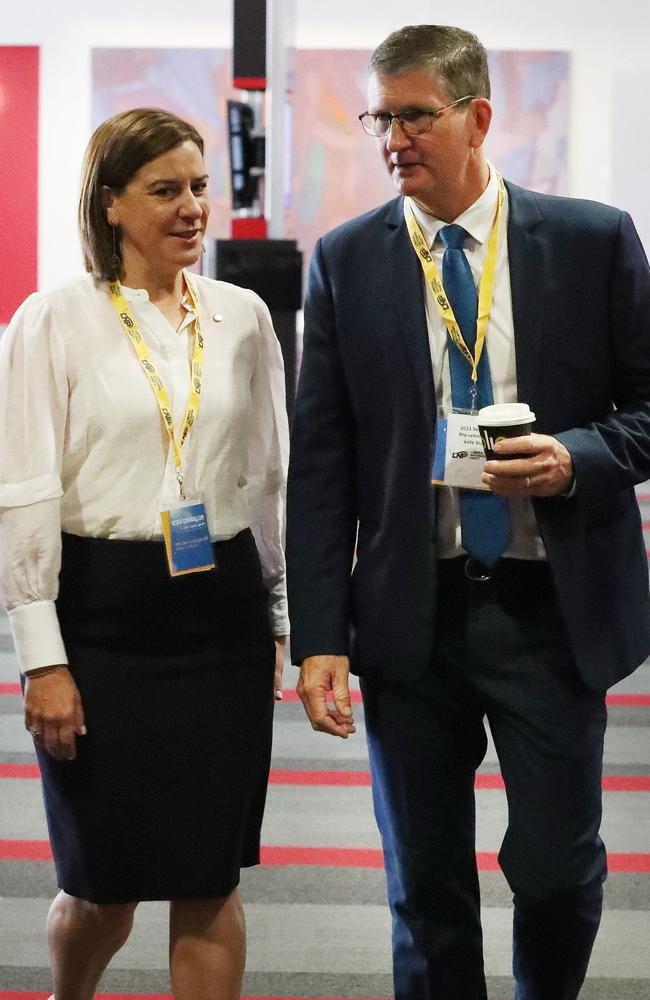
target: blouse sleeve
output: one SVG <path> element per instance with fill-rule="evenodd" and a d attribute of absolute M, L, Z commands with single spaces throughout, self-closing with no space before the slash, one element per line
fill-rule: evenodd
<path fill-rule="evenodd" d="M 61 469 L 67 410 L 68 389 L 64 345 L 52 317 L 52 308 L 46 296 L 36 294 L 29 297 L 17 312 L 0 340 L 0 600 L 7 610 L 21 670 L 25 672 L 38 667 L 67 662 L 54 603 L 57 595 L 61 556 L 60 498 L 62 494 Z"/>
<path fill-rule="evenodd" d="M 253 416 L 247 454 L 246 493 L 252 529 L 260 556 L 264 581 L 270 595 L 270 617 L 274 636 L 289 635 L 289 626 L 287 606 L 284 549 L 285 523 L 286 483 L 289 448 L 283 358 L 267 307 L 257 295 L 251 292 L 260 330 L 260 346 L 251 384 Z"/>

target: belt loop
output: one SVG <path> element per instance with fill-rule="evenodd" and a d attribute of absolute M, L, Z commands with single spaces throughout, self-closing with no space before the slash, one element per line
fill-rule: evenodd
<path fill-rule="evenodd" d="M 464 572 L 467 579 L 473 582 L 485 583 L 493 579 L 494 575 L 494 570 L 484 566 L 474 558 L 470 557 L 465 561 L 464 568 Z"/>

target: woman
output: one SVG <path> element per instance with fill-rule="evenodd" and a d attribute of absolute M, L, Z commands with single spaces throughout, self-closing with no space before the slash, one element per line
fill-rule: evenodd
<path fill-rule="evenodd" d="M 90 1000 L 106 964 L 128 938 L 138 900 L 170 899 L 170 973 L 177 1000 L 230 1000 L 240 996 L 245 954 L 244 918 L 237 891 L 240 867 L 256 864 L 270 753 L 273 690 L 279 686 L 287 625 L 282 544 L 287 437 L 282 358 L 267 309 L 256 294 L 185 271 L 198 261 L 209 210 L 202 138 L 191 125 L 161 110 L 137 109 L 114 116 L 95 131 L 86 153 L 78 218 L 88 274 L 51 293 L 32 295 L 19 309 L 0 342 L 0 595 L 8 610 L 24 680 L 25 722 L 37 745 L 49 831 L 61 891 L 52 905 L 47 925 L 56 1000 Z"/>

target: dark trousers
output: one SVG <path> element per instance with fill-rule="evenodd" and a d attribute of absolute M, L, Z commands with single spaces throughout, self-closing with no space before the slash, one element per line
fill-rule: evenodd
<path fill-rule="evenodd" d="M 430 671 L 416 682 L 401 685 L 366 676 L 361 682 L 372 774 L 375 813 L 382 837 L 392 919 L 395 1000 L 485 1000 L 487 994 L 483 966 L 479 891 L 475 852 L 474 774 L 488 747 L 483 718 L 489 721 L 507 792 L 508 825 L 498 859 L 514 895 L 514 952 L 515 1000 L 574 1000 L 579 994 L 600 920 L 606 864 L 605 848 L 600 838 L 602 753 L 606 720 L 605 693 L 589 691 L 577 675 L 546 564 L 502 559 L 491 582 L 467 580 L 464 559 L 441 562 L 434 651 Z"/>

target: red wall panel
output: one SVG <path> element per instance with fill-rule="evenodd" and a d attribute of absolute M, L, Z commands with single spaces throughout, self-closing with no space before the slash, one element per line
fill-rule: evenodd
<path fill-rule="evenodd" d="M 37 287 L 38 165 L 38 124 L 39 48 L 30 46 L 0 46 L 0 324 L 6 324 L 21 301 Z"/>

